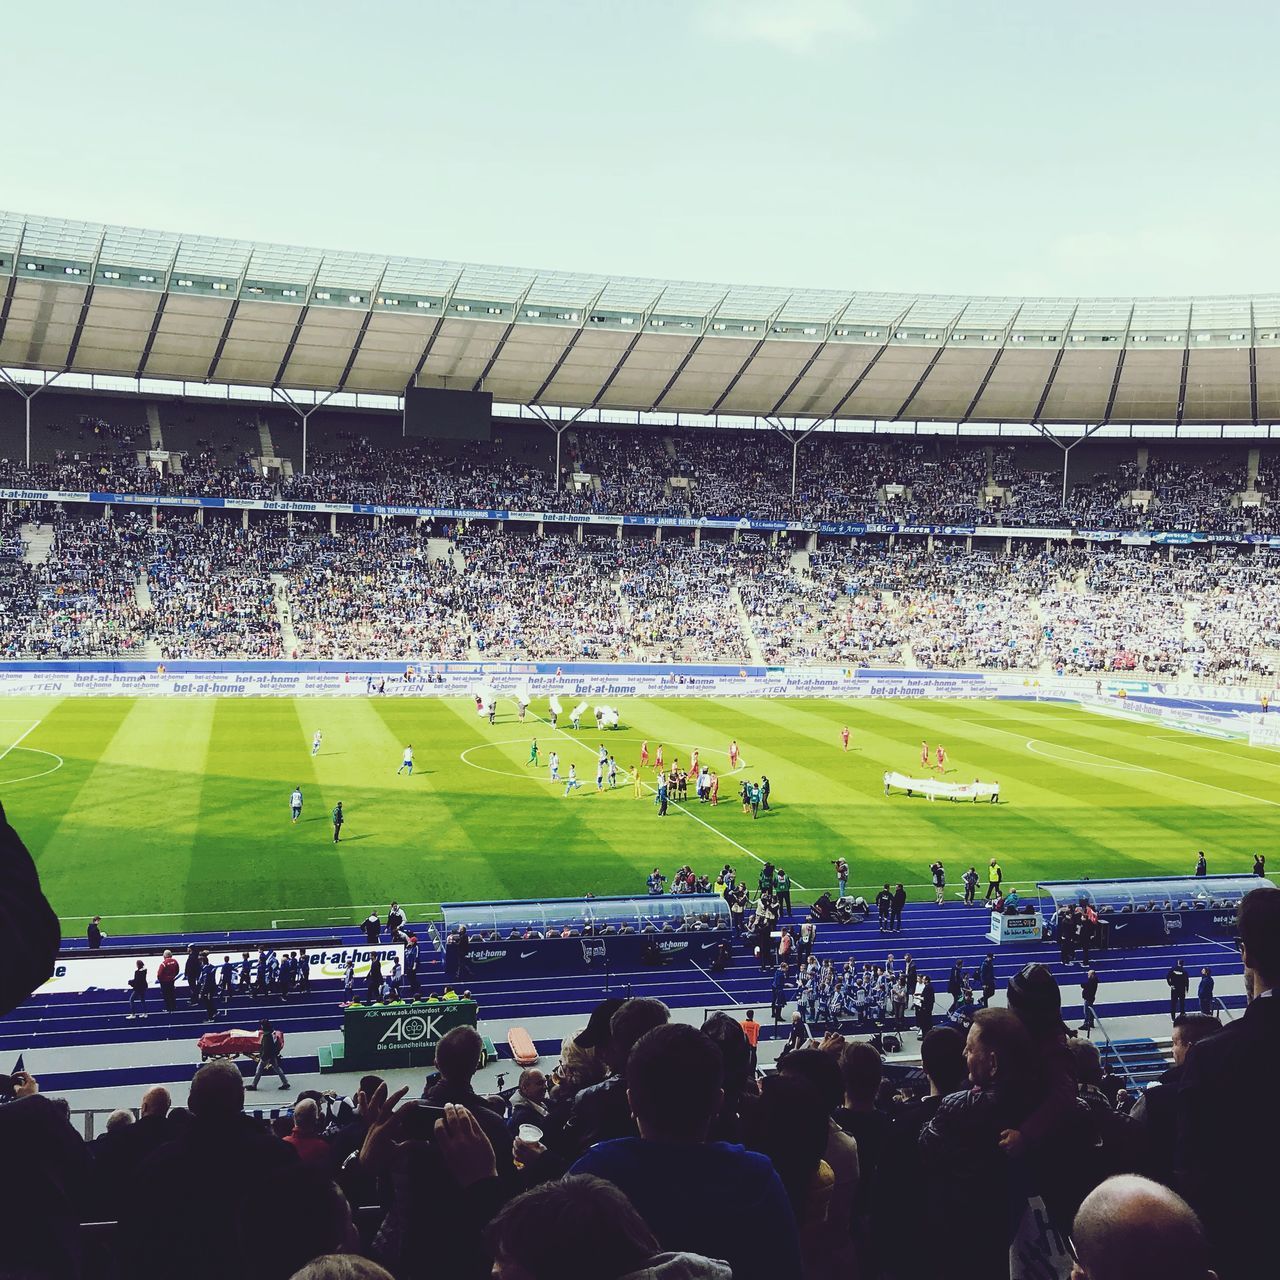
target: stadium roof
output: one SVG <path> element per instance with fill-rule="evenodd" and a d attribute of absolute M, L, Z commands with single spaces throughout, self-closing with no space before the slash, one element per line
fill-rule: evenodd
<path fill-rule="evenodd" d="M 407 384 L 490 391 L 498 401 L 571 407 L 786 417 L 1037 424 L 1280 423 L 1280 295 L 1151 299 L 967 297 L 732 286 L 498 267 L 254 243 L 0 212 L 0 366 L 266 387 L 401 394 Z"/>

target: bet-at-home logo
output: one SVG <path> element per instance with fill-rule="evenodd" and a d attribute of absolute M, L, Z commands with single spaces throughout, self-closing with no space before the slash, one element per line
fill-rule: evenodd
<path fill-rule="evenodd" d="M 397 1016 L 390 1023 L 378 1041 L 378 1049 L 393 1048 L 408 1044 L 416 1044 L 440 1038 L 440 1015 L 422 1016 L 415 1014 Z"/>

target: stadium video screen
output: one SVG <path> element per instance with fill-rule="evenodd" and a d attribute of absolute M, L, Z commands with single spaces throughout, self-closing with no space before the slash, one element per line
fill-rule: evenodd
<path fill-rule="evenodd" d="M 410 386 L 406 389 L 404 407 L 404 436 L 414 438 L 489 441 L 491 432 L 492 394 L 487 392 L 472 392 Z"/>

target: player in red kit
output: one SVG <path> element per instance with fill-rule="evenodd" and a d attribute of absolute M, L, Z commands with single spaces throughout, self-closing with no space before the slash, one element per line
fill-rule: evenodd
<path fill-rule="evenodd" d="M 655 761 L 655 768 L 660 774 L 663 770 L 663 749 L 662 744 L 659 744 L 656 750 Z"/>
<path fill-rule="evenodd" d="M 930 762 L 930 755 L 927 741 L 922 741 L 922 752 L 921 759 L 922 767 L 928 769 Z"/>
<path fill-rule="evenodd" d="M 739 749 L 735 739 L 731 743 L 728 753 L 731 765 L 731 769 L 736 769 L 738 765 Z"/>
<path fill-rule="evenodd" d="M 850 731 L 847 725 L 841 730 L 841 735 L 844 751 L 847 752 L 849 748 Z"/>
<path fill-rule="evenodd" d="M 647 740 L 643 740 L 640 755 L 640 763 L 642 767 L 648 765 L 649 759 L 649 749 Z"/>
<path fill-rule="evenodd" d="M 940 773 L 945 772 L 946 752 L 943 746 L 939 744 L 936 750 L 936 767 Z"/>

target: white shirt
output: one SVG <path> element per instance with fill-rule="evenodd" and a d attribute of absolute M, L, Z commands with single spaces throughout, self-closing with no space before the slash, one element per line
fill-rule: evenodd
<path fill-rule="evenodd" d="M 292 807 L 301 808 L 303 803 L 303 796 L 301 790 L 296 790 L 292 793 L 290 802 Z"/>
<path fill-rule="evenodd" d="M 411 747 L 405 747 L 403 759 L 405 763 L 412 763 L 413 757 L 413 752 Z"/>

